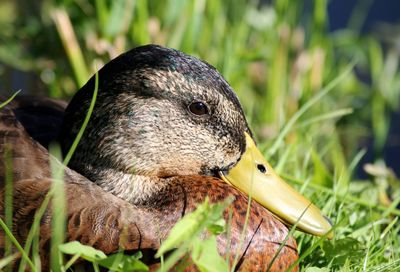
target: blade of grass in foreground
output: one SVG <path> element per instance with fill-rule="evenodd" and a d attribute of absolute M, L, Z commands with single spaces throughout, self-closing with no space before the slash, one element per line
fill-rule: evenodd
<path fill-rule="evenodd" d="M 164 240 L 157 252 L 156 256 L 157 258 L 162 256 L 169 251 L 173 250 L 163 264 L 157 271 L 170 271 L 178 261 L 187 254 L 190 253 L 190 255 L 193 259 L 197 259 L 200 263 L 204 264 L 208 261 L 201 257 L 197 249 L 204 248 L 209 248 L 206 240 L 202 241 L 198 237 L 204 230 L 208 230 L 208 232 L 211 236 L 219 234 L 225 229 L 225 222 L 222 218 L 223 211 L 232 203 L 233 199 L 229 197 L 223 202 L 214 204 L 210 204 L 208 198 L 192 212 L 187 214 L 180 220 L 176 223 L 170 231 L 166 240 Z M 220 264 L 225 263 L 221 256 L 216 256 Z M 226 268 L 222 271 L 228 271 L 227 265 Z"/>
<path fill-rule="evenodd" d="M 68 164 L 78 145 L 86 128 L 92 114 L 97 98 L 98 91 L 99 79 L 98 73 L 96 73 L 95 76 L 95 85 L 93 94 L 89 108 L 84 120 L 84 121 L 75 139 L 64 159 L 63 164 L 64 166 L 68 165 Z"/>
<path fill-rule="evenodd" d="M 7 256 L 0 259 L 0 271 L 6 271 L 8 270 L 3 268 L 5 268 L 9 265 L 19 257 L 19 253 L 18 252 L 8 256 L 6 255 L 3 256 Z"/>
<path fill-rule="evenodd" d="M 5 101 L 0 104 L 0 109 L 2 108 L 12 101 L 22 90 L 19 90 L 17 91 L 9 98 Z"/>
<path fill-rule="evenodd" d="M 5 190 L 4 194 L 5 194 L 4 200 L 5 206 L 5 222 L 11 233 L 12 233 L 13 225 L 13 185 L 12 180 L 13 176 L 12 165 L 12 150 L 10 145 L 6 143 L 5 148 L 4 158 L 5 168 L 6 173 L 5 174 Z M 10 256 L 12 253 L 12 243 L 9 237 L 5 236 L 4 247 L 5 249 L 4 256 Z M 11 271 L 10 267 L 4 271 Z"/>
<path fill-rule="evenodd" d="M 63 257 L 58 248 L 64 241 L 65 237 L 66 225 L 66 208 L 65 197 L 64 172 L 64 166 L 59 164 L 59 161 L 61 161 L 61 150 L 59 146 L 51 145 L 49 150 L 51 155 L 50 160 L 50 164 L 52 176 L 52 187 L 51 189 L 53 193 L 52 202 L 52 229 L 51 248 L 50 257 L 51 267 L 54 272 L 63 271 Z"/>

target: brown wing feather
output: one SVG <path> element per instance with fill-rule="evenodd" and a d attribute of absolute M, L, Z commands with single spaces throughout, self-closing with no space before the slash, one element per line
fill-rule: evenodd
<path fill-rule="evenodd" d="M 66 169 L 65 177 L 68 208 L 67 214 L 68 218 L 68 231 L 67 236 L 68 240 L 78 240 L 86 244 L 93 245 L 107 253 L 116 252 L 122 245 L 127 249 L 137 249 L 141 238 L 135 222 L 143 220 L 140 210 L 136 211 L 133 206 L 106 192 L 96 185 L 72 170 Z M 5 161 L 5 155 L 7 148 L 11 153 L 12 177 L 14 190 L 13 211 L 13 233 L 22 244 L 25 240 L 33 220 L 34 213 L 40 206 L 51 185 L 49 165 L 49 155 L 47 150 L 30 138 L 21 125 L 16 119 L 12 110 L 6 107 L 0 110 L 0 194 L 0 215 L 4 220 L 4 190 L 6 166 Z M 40 237 L 42 264 L 47 267 L 48 242 L 51 236 L 51 212 L 49 208 L 41 222 Z M 4 232 L 0 232 L 0 249 L 4 248 Z M 129 238 L 128 240 L 121 240 L 122 235 Z"/>

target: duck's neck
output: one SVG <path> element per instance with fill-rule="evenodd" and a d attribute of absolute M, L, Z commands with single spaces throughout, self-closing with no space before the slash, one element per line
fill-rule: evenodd
<path fill-rule="evenodd" d="M 160 178 L 152 176 L 146 176 L 140 175 L 130 174 L 115 170 L 111 169 L 108 169 L 103 171 L 97 172 L 95 180 L 97 184 L 105 190 L 133 204 L 138 205 L 142 205 L 148 203 L 155 196 L 156 196 L 167 187 L 169 183 L 167 179 Z"/>

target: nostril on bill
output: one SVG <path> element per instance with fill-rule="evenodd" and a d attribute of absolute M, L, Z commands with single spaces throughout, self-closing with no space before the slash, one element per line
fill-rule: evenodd
<path fill-rule="evenodd" d="M 266 167 L 262 164 L 257 164 L 257 168 L 260 172 L 264 174 L 265 172 L 266 174 Z"/>

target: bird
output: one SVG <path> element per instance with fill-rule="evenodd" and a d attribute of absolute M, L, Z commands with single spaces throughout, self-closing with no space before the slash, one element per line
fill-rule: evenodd
<path fill-rule="evenodd" d="M 52 183 L 49 152 L 46 147 L 54 140 L 60 144 L 63 154 L 67 154 L 78 134 L 91 105 L 93 97 L 97 95 L 89 121 L 64 173 L 67 209 L 66 241 L 79 241 L 110 254 L 122 248 L 129 252 L 141 251 L 147 253 L 146 260 L 151 269 L 159 266 L 159 260 L 153 256 L 176 222 L 207 199 L 212 203 L 218 203 L 231 196 L 233 200 L 229 207 L 232 212 L 230 223 L 230 238 L 225 234 L 217 235 L 218 251 L 233 263 L 233 253 L 240 252 L 236 271 L 286 271 L 298 258 L 296 241 L 289 233 L 288 226 L 295 224 L 299 230 L 316 235 L 329 235 L 332 225 L 319 209 L 284 182 L 274 171 L 257 148 L 238 98 L 229 84 L 211 64 L 177 50 L 151 44 L 134 48 L 107 63 L 76 93 L 68 105 L 51 99 L 18 98 L 0 110 L 0 157 L 11 154 L 13 189 L 13 235 L 23 244 L 31 227 L 35 212 L 40 206 Z M 48 207 L 40 223 L 39 249 L 43 270 L 49 269 L 52 212 Z M 4 159 L 0 167 L 0 216 L 4 218 L 4 182 L 7 170 Z M 251 198 L 248 223 L 241 241 L 249 198 Z M 4 253 L 4 233 L 0 232 L 0 252 Z M 228 220 L 229 213 L 227 209 L 223 216 Z M 197 271 L 193 265 L 186 271 Z"/>

